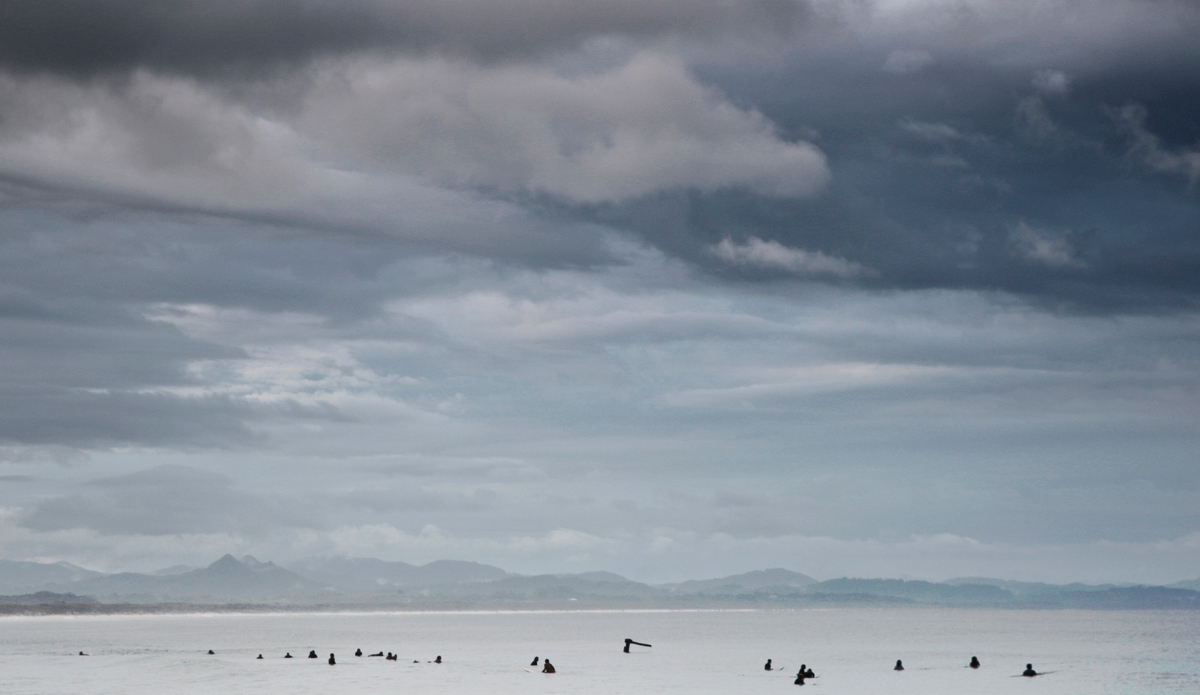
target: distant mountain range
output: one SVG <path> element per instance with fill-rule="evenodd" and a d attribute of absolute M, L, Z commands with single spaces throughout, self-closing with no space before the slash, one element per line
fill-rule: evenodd
<path fill-rule="evenodd" d="M 1097 608 L 1200 608 L 1200 579 L 1170 586 L 1049 584 L 975 577 L 936 582 L 889 579 L 842 578 L 823 581 L 785 569 L 767 569 L 719 578 L 658 585 L 640 583 L 610 572 L 521 576 L 481 563 L 443 560 L 420 566 L 368 558 L 326 557 L 304 559 L 283 567 L 248 556 L 239 559 L 227 554 L 205 568 L 175 566 L 151 574 L 94 572 L 71 564 L 0 561 L 0 595 L 0 605 L 19 606 L 88 604 L 93 602 L 131 604 L 201 604 L 246 603 L 273 605 L 355 604 L 388 605 L 421 603 L 471 605 L 495 603 L 553 605 L 560 601 L 663 606 L 857 604 L 909 604 Z"/>

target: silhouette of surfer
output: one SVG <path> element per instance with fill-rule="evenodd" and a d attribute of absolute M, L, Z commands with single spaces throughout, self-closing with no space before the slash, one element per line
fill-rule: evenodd
<path fill-rule="evenodd" d="M 439 655 L 435 658 L 434 663 L 439 664 L 443 663 L 442 662 L 442 657 Z"/>
<path fill-rule="evenodd" d="M 355 655 L 356 657 L 360 657 L 363 656 L 361 649 L 356 649 Z"/>
<path fill-rule="evenodd" d="M 370 654 L 369 653 L 368 657 L 382 657 L 384 656 L 384 652 L 378 652 L 380 653 Z M 390 651 L 389 654 L 390 656 Z"/>
<path fill-rule="evenodd" d="M 976 656 L 972 656 L 969 665 L 970 668 L 974 669 L 978 669 L 981 665 Z"/>
<path fill-rule="evenodd" d="M 1022 676 L 1029 677 L 1033 677 L 1039 674 L 1033 669 L 1032 664 L 1027 664 L 1025 670 L 1022 674 Z"/>
<path fill-rule="evenodd" d="M 768 659 L 765 664 L 764 666 L 764 670 L 769 671 L 773 670 L 772 667 L 772 659 Z"/>
<path fill-rule="evenodd" d="M 207 653 L 209 655 L 214 655 L 215 653 L 214 651 L 210 649 Z"/>
<path fill-rule="evenodd" d="M 390 652 L 388 652 L 387 657 L 386 655 L 385 660 L 390 660 L 394 661 L 398 660 L 398 655 L 395 655 Z"/>
<path fill-rule="evenodd" d="M 264 658 L 261 653 L 257 656 L 257 660 L 261 660 Z"/>
<path fill-rule="evenodd" d="M 284 655 L 286 656 L 282 658 L 288 659 L 295 658 L 289 653 L 291 652 L 289 652 Z"/>
<path fill-rule="evenodd" d="M 543 663 L 544 667 L 543 668 L 542 673 L 556 673 L 556 669 L 551 663 L 549 659 L 545 659 Z"/>
<path fill-rule="evenodd" d="M 651 645 L 634 641 L 634 640 L 627 638 L 623 641 L 625 642 L 623 650 L 624 653 L 630 653 L 630 646 L 635 644 L 639 646 L 651 647 Z"/>
<path fill-rule="evenodd" d="M 310 653 L 307 658 L 314 659 L 320 658 L 316 654 L 315 650 L 310 650 Z"/>
<path fill-rule="evenodd" d="M 539 665 L 539 657 L 537 656 L 536 655 L 530 664 L 531 666 L 535 666 Z"/>
<path fill-rule="evenodd" d="M 336 664 L 335 655 L 331 653 L 328 660 L 328 664 L 330 665 L 334 665 Z"/>
<path fill-rule="evenodd" d="M 795 685 L 804 685 L 805 683 L 806 673 L 803 667 L 798 671 L 796 678 L 794 682 Z"/>
<path fill-rule="evenodd" d="M 806 664 L 802 664 L 800 668 L 800 673 L 807 679 L 811 679 L 816 677 L 814 672 L 810 669 L 806 669 Z"/>
<path fill-rule="evenodd" d="M 897 660 L 893 670 L 898 671 L 903 671 L 904 667 L 901 660 Z"/>
<path fill-rule="evenodd" d="M 81 656 L 88 656 L 88 654 L 86 654 L 82 651 L 80 651 L 79 654 Z"/>

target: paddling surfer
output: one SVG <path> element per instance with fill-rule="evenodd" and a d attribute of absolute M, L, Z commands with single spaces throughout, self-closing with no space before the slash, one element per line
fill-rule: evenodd
<path fill-rule="evenodd" d="M 634 640 L 627 638 L 624 641 L 624 645 L 623 652 L 628 654 L 630 651 L 630 646 L 635 645 L 647 647 L 651 647 L 651 645 L 634 641 Z"/>

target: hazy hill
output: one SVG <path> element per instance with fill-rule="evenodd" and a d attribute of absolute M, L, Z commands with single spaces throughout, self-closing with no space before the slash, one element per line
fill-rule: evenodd
<path fill-rule="evenodd" d="M 815 579 L 803 574 L 779 568 L 760 570 L 720 578 L 704 580 L 691 580 L 679 583 L 660 585 L 660 588 L 677 593 L 719 595 L 731 595 L 779 588 L 802 589 L 818 583 Z"/>
<path fill-rule="evenodd" d="M 1012 603 L 1015 598 L 1013 593 L 1003 588 L 987 584 L 951 584 L 922 581 L 891 579 L 862 579 L 840 578 L 817 583 L 808 588 L 815 594 L 844 594 L 869 595 L 902 598 L 931 603 L 984 603 Z"/>
<path fill-rule="evenodd" d="M 509 573 L 499 568 L 474 562 L 441 560 L 418 566 L 402 562 L 390 562 L 371 558 L 315 557 L 288 564 L 288 568 L 300 575 L 331 586 L 347 594 L 365 594 L 425 588 L 434 586 L 486 582 L 508 577 Z"/>
<path fill-rule="evenodd" d="M 80 582 L 76 586 L 77 593 L 85 593 L 106 601 L 145 602 L 176 602 L 259 601 L 318 594 L 326 588 L 325 584 L 313 581 L 269 562 L 260 562 L 248 556 L 241 561 L 227 554 L 207 567 L 165 576 L 130 573 L 104 575 Z"/>
<path fill-rule="evenodd" d="M 1057 585 L 1038 582 L 1027 582 L 978 577 L 971 578 L 959 578 L 948 580 L 942 583 L 957 586 L 970 584 L 995 586 L 1010 592 L 1018 599 L 1035 600 L 1042 600 L 1066 592 L 1104 591 L 1116 587 L 1112 584 L 1096 585 L 1089 585 L 1078 583 L 1063 585 Z"/>
<path fill-rule="evenodd" d="M 6 596 L 0 596 L 0 605 L 57 605 L 62 604 L 79 605 L 83 604 L 90 605 L 98 603 L 94 598 L 67 593 L 64 594 L 42 591 L 30 594 Z"/>
<path fill-rule="evenodd" d="M 0 593 L 17 594 L 40 590 L 51 585 L 65 587 L 90 578 L 103 576 L 102 573 L 82 568 L 67 562 L 43 563 L 19 561 L 0 560 Z"/>
<path fill-rule="evenodd" d="M 615 598 L 644 599 L 666 597 L 666 592 L 653 586 L 629 580 L 616 574 L 605 572 L 590 572 L 576 575 L 556 575 L 510 576 L 503 579 L 482 583 L 464 584 L 453 587 L 440 587 L 437 593 L 441 595 L 488 597 L 499 599 L 528 599 Z"/>

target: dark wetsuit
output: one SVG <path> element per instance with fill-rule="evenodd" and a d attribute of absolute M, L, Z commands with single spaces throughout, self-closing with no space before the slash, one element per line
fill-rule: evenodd
<path fill-rule="evenodd" d="M 557 673 L 555 668 L 548 659 L 544 661 L 544 665 L 542 673 Z"/>
<path fill-rule="evenodd" d="M 336 663 L 335 657 L 333 653 L 331 653 L 328 660 L 328 664 L 331 665 L 335 665 Z"/>
<path fill-rule="evenodd" d="M 977 658 L 973 655 L 969 664 L 970 668 L 974 669 L 978 669 L 981 665 Z"/>
<path fill-rule="evenodd" d="M 1032 668 L 1032 664 L 1027 664 L 1026 668 L 1022 675 L 1026 677 L 1033 677 L 1038 675 L 1036 671 Z"/>
<path fill-rule="evenodd" d="M 442 658 L 439 654 L 434 661 L 434 663 L 441 664 L 442 662 Z"/>
<path fill-rule="evenodd" d="M 535 656 L 530 665 L 533 666 L 537 666 L 539 663 L 539 657 Z"/>
<path fill-rule="evenodd" d="M 295 658 L 289 653 L 291 652 L 289 652 L 284 655 L 286 656 L 282 658 L 288 659 Z"/>
<path fill-rule="evenodd" d="M 897 671 L 903 671 L 904 669 L 903 665 L 901 660 L 897 660 L 896 665 L 895 663 L 894 670 Z"/>
<path fill-rule="evenodd" d="M 355 655 L 356 657 L 360 657 L 363 655 L 361 649 L 356 649 Z"/>
<path fill-rule="evenodd" d="M 768 659 L 764 666 L 764 670 L 769 671 L 773 670 L 772 669 L 772 659 Z"/>
<path fill-rule="evenodd" d="M 316 653 L 315 650 L 310 650 L 310 653 L 307 658 L 314 659 L 319 658 Z"/>

